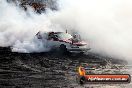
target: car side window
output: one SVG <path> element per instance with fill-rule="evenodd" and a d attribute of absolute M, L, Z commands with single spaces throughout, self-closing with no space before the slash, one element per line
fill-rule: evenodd
<path fill-rule="evenodd" d="M 49 33 L 48 38 L 49 40 L 53 39 L 54 35 L 53 33 Z"/>
<path fill-rule="evenodd" d="M 54 40 L 58 40 L 58 36 L 56 35 L 54 35 L 53 38 Z"/>

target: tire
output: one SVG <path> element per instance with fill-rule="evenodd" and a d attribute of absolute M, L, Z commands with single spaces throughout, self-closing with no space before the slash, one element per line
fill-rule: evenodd
<path fill-rule="evenodd" d="M 63 54 L 67 54 L 67 49 L 65 45 L 60 45 L 59 49 L 60 53 L 60 54 L 65 55 Z"/>
<path fill-rule="evenodd" d="M 85 52 L 80 52 L 79 55 L 84 55 Z"/>

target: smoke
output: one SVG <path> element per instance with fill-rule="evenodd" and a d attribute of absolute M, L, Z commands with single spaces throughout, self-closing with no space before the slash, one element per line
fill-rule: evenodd
<path fill-rule="evenodd" d="M 132 36 L 131 38 L 132 32 L 132 5 L 132 1 L 130 0 L 124 1 L 126 0 L 60 0 L 60 12 L 56 13 L 56 15 L 52 16 L 52 19 L 51 19 L 54 23 L 58 23 L 61 24 L 62 27 L 65 28 L 73 29 L 81 33 L 82 37 L 86 39 L 89 42 L 92 49 L 91 51 L 94 52 L 99 53 L 104 55 L 108 55 L 113 57 L 127 59 L 127 60 L 132 58 Z M 64 3 L 69 3 L 67 4 Z"/>
<path fill-rule="evenodd" d="M 50 50 L 44 46 L 46 43 L 43 44 L 42 41 L 35 39 L 35 37 L 34 37 L 38 31 L 45 31 L 43 32 L 52 31 L 54 27 L 55 28 L 58 29 L 55 31 L 59 30 L 59 26 L 56 25 L 51 23 L 50 19 L 45 15 L 47 14 L 36 14 L 36 12 L 30 7 L 27 8 L 29 9 L 25 12 L 23 9 L 23 8 L 16 4 L 12 3 L 7 3 L 6 0 L 0 0 L 0 46 L 3 47 L 11 46 L 13 52 L 23 52 L 27 53 L 32 52 L 40 52 Z"/>
<path fill-rule="evenodd" d="M 0 0 L 0 42 L 0 46 L 11 46 L 13 47 L 13 51 L 30 52 L 38 52 L 45 51 L 49 50 L 47 49 L 43 46 L 42 42 L 34 39 L 34 35 L 40 30 L 45 32 L 50 31 L 63 31 L 67 29 L 70 30 L 68 31 L 74 30 L 80 33 L 83 38 L 89 43 L 92 49 L 91 52 L 94 52 L 115 57 L 128 59 L 130 60 L 132 56 L 132 46 L 131 48 L 132 42 L 132 36 L 131 38 L 132 32 L 132 1 L 130 0 L 77 0 L 58 0 L 59 11 L 53 11 L 49 10 L 45 13 L 41 14 L 36 14 L 33 9 L 29 7 L 27 12 L 23 11 L 20 7 L 16 6 L 13 4 L 9 4 L 3 0 Z"/>

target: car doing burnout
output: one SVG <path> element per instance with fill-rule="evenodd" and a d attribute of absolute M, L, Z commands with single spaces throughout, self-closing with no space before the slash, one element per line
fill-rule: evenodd
<path fill-rule="evenodd" d="M 75 34 L 73 37 L 71 34 L 70 34 L 66 32 L 67 33 L 63 32 L 49 32 L 45 33 L 39 32 L 36 34 L 37 38 L 41 40 L 46 39 L 48 44 L 46 44 L 48 48 L 49 46 L 51 49 L 51 50 L 55 49 L 59 49 L 62 53 L 63 51 L 63 53 L 68 51 L 68 52 L 83 53 L 89 50 L 90 50 L 90 49 L 87 43 L 81 40 L 80 35 Z"/>

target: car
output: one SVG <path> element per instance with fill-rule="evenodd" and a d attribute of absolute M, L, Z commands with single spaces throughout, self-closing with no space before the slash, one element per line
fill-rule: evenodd
<path fill-rule="evenodd" d="M 61 53 L 71 52 L 72 53 L 83 53 L 88 51 L 89 49 L 90 51 L 90 48 L 88 44 L 89 43 L 84 42 L 81 38 L 79 34 L 74 34 L 73 36 L 70 34 L 66 32 L 50 32 L 44 33 L 39 31 L 36 35 L 37 37 L 37 39 L 42 40 L 46 39 L 47 41 L 46 47 L 50 47 L 52 49 L 50 50 L 59 49 L 60 52 L 61 50 Z"/>

